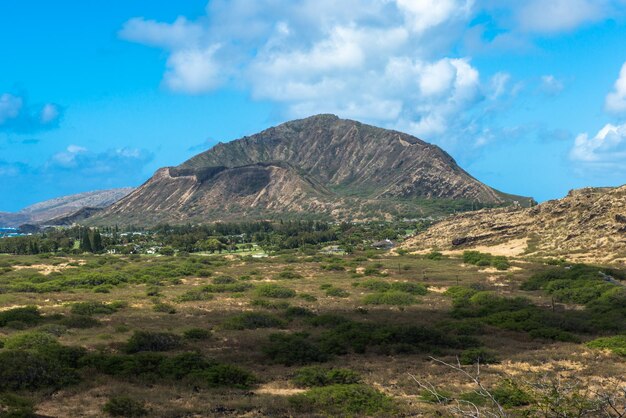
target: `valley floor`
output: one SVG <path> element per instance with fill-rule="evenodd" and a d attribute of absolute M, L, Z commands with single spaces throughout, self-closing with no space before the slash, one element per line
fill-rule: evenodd
<path fill-rule="evenodd" d="M 626 330 L 623 277 L 613 274 L 615 284 L 595 275 L 601 268 L 550 266 L 538 260 L 511 260 L 501 269 L 464 263 L 462 255 L 423 254 L 417 255 L 373 251 L 341 256 L 294 252 L 257 259 L 249 255 L 213 256 L 0 256 L 0 394 L 0 417 L 3 411 L 32 411 L 47 417 L 147 416 L 172 417 L 237 416 L 461 416 L 461 408 L 516 416 L 615 416 L 626 407 L 622 389 L 626 383 Z M 583 299 L 553 291 L 554 288 L 585 289 Z M 453 365 L 475 377 L 478 363 L 483 390 Z M 557 415 L 557 408 L 568 415 Z"/>

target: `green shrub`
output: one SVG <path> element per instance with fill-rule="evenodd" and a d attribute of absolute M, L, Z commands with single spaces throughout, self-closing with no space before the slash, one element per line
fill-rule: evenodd
<path fill-rule="evenodd" d="M 460 286 L 452 286 L 447 289 L 443 294 L 450 297 L 455 301 L 460 302 L 468 300 L 475 294 L 477 293 L 476 290 Z"/>
<path fill-rule="evenodd" d="M 477 342 L 467 337 L 461 338 L 443 332 L 433 328 L 403 325 L 392 325 L 344 321 L 323 332 L 319 338 L 319 345 L 325 353 L 340 355 L 347 354 L 351 352 L 364 353 L 369 350 L 382 354 L 395 354 L 424 352 L 437 353 L 443 348 L 463 348 L 476 346 Z"/>
<path fill-rule="evenodd" d="M 4 341 L 4 346 L 6 349 L 25 350 L 33 350 L 45 352 L 52 348 L 60 346 L 55 336 L 48 333 L 37 331 L 33 331 L 29 332 L 25 332 L 12 335 Z"/>
<path fill-rule="evenodd" d="M 437 390 L 436 393 L 426 390 L 420 391 L 420 396 L 421 400 L 427 403 L 434 404 L 449 404 L 454 399 L 454 395 L 450 392 L 445 390 Z"/>
<path fill-rule="evenodd" d="M 335 287 L 331 287 L 327 289 L 326 288 L 325 294 L 330 297 L 336 297 L 345 298 L 350 296 L 350 293 L 343 289 Z"/>
<path fill-rule="evenodd" d="M 489 399 L 487 395 L 484 395 L 476 391 L 467 392 L 463 393 L 458 397 L 460 401 L 469 402 L 473 404 L 480 407 L 484 406 L 488 403 Z"/>
<path fill-rule="evenodd" d="M 542 327 L 540 328 L 536 328 L 529 331 L 529 335 L 534 339 L 544 339 L 556 341 L 566 342 L 570 342 L 579 343 L 581 339 L 569 332 L 564 331 L 554 327 Z"/>
<path fill-rule="evenodd" d="M 181 302 L 200 301 L 205 301 L 214 299 L 214 295 L 202 290 L 191 290 L 184 293 L 177 298 L 177 301 Z"/>
<path fill-rule="evenodd" d="M 285 279 L 289 280 L 296 279 L 301 279 L 303 276 L 300 274 L 290 270 L 285 270 L 287 271 L 283 271 L 278 274 L 278 279 Z"/>
<path fill-rule="evenodd" d="M 411 305 L 417 303 L 417 301 L 413 295 L 409 293 L 404 292 L 391 290 L 391 291 L 382 292 L 366 295 L 363 299 L 363 304 L 380 305 L 403 306 Z"/>
<path fill-rule="evenodd" d="M 150 286 L 146 291 L 146 295 L 150 297 L 162 296 L 161 295 L 161 289 L 157 286 Z"/>
<path fill-rule="evenodd" d="M 81 302 L 73 303 L 70 307 L 70 312 L 75 315 L 85 315 L 87 316 L 101 314 L 111 314 L 116 312 L 118 310 L 110 304 L 105 304 L 101 302 L 96 302 L 90 301 L 88 302 Z"/>
<path fill-rule="evenodd" d="M 0 394 L 0 417 L 5 418 L 34 418 L 38 416 L 35 413 L 35 406 L 32 400 L 8 393 Z"/>
<path fill-rule="evenodd" d="M 258 286 L 255 290 L 255 295 L 259 297 L 282 298 L 291 298 L 296 296 L 296 292 L 289 288 L 275 284 L 265 284 Z"/>
<path fill-rule="evenodd" d="M 599 338 L 589 342 L 586 345 L 591 348 L 598 349 L 609 350 L 618 355 L 622 356 L 626 356 L 626 335 L 617 335 L 619 336 L 607 337 Z"/>
<path fill-rule="evenodd" d="M 92 289 L 94 293 L 103 293 L 105 294 L 110 293 L 110 292 L 113 288 L 113 286 L 109 285 L 99 285 L 101 286 L 97 286 Z"/>
<path fill-rule="evenodd" d="M 508 270 L 510 266 L 507 258 L 503 256 L 494 256 L 490 254 L 485 253 L 481 253 L 477 251 L 465 251 L 463 255 L 463 259 L 466 264 L 472 264 L 481 267 L 491 266 L 499 270 Z"/>
<path fill-rule="evenodd" d="M 178 381 L 185 381 L 195 387 L 227 387 L 246 388 L 256 382 L 256 378 L 248 372 L 237 367 L 220 363 L 207 359 L 201 353 L 188 352 L 169 357 L 159 353 L 144 352 L 132 355 L 93 354 L 87 357 L 81 362 L 84 367 L 89 367 L 105 374 L 122 377 L 133 380 L 140 379 L 141 381 L 158 382 L 167 379 Z"/>
<path fill-rule="evenodd" d="M 313 388 L 302 394 L 294 395 L 289 398 L 289 402 L 301 413 L 312 412 L 321 412 L 330 416 L 370 416 L 375 415 L 392 416 L 397 413 L 397 409 L 392 398 L 368 386 L 359 384 L 352 384 L 350 385 L 335 385 Z"/>
<path fill-rule="evenodd" d="M 357 282 L 356 285 L 373 291 L 382 292 L 386 291 L 391 290 L 391 284 L 385 281 L 374 279 L 369 279 L 362 282 Z"/>
<path fill-rule="evenodd" d="M 437 261 L 442 259 L 443 258 L 443 254 L 441 252 L 435 251 L 431 251 L 430 253 L 426 254 L 425 258 L 432 260 L 436 260 Z"/>
<path fill-rule="evenodd" d="M 103 408 L 104 412 L 112 416 L 119 417 L 139 417 L 147 415 L 148 411 L 145 407 L 143 402 L 134 399 L 128 396 L 115 396 L 110 398 L 105 404 Z"/>
<path fill-rule="evenodd" d="M 203 292 L 212 293 L 237 293 L 244 292 L 249 289 L 250 289 L 254 286 L 252 284 L 243 282 L 238 282 L 234 283 L 218 284 L 213 284 L 205 286 L 202 289 Z"/>
<path fill-rule="evenodd" d="M 246 312 L 228 319 L 221 325 L 226 329 L 242 330 L 246 329 L 269 328 L 280 328 L 284 326 L 285 322 L 279 318 L 271 314 L 260 312 Z"/>
<path fill-rule="evenodd" d="M 229 284 L 236 283 L 236 279 L 233 278 L 228 276 L 221 276 L 214 278 L 212 281 L 213 284 L 221 285 L 225 284 Z"/>
<path fill-rule="evenodd" d="M 175 314 L 177 312 L 174 306 L 171 305 L 166 303 L 160 303 L 160 302 L 154 304 L 153 309 L 154 312 L 171 314 Z"/>
<path fill-rule="evenodd" d="M 136 331 L 127 342 L 125 346 L 125 351 L 128 353 L 135 353 L 145 351 L 157 352 L 162 351 L 168 351 L 181 347 L 181 337 L 172 333 L 139 331 Z"/>
<path fill-rule="evenodd" d="M 532 404 L 534 401 L 531 395 L 519 388 L 519 387 L 514 381 L 506 380 L 490 391 L 491 393 L 498 403 L 507 408 L 524 406 Z"/>
<path fill-rule="evenodd" d="M 308 319 L 308 323 L 313 326 L 318 327 L 334 327 L 351 321 L 347 318 L 339 315 L 327 313 L 325 313 Z"/>
<path fill-rule="evenodd" d="M 301 306 L 291 306 L 283 312 L 286 318 L 290 319 L 297 318 L 311 318 L 315 316 L 315 313 L 309 309 Z"/>
<path fill-rule="evenodd" d="M 100 321 L 90 316 L 80 315 L 71 315 L 60 319 L 58 323 L 68 328 L 72 328 L 83 329 L 97 327 L 102 325 Z"/>
<path fill-rule="evenodd" d="M 309 340 L 308 334 L 300 333 L 292 334 L 271 334 L 269 337 L 269 342 L 263 349 L 264 353 L 274 362 L 283 364 L 287 366 L 298 365 L 303 365 L 318 362 L 326 362 L 330 357 L 320 349 L 318 345 Z"/>
<path fill-rule="evenodd" d="M 332 263 L 330 264 L 326 264 L 321 266 L 322 269 L 328 271 L 345 271 L 345 267 L 342 265 L 338 263 Z"/>
<path fill-rule="evenodd" d="M 39 324 L 43 319 L 41 314 L 37 307 L 33 306 L 27 306 L 25 307 L 14 308 L 0 312 L 0 327 L 6 326 L 8 323 L 18 321 L 25 324 L 29 326 L 33 326 Z"/>
<path fill-rule="evenodd" d="M 263 299 L 255 299 L 250 302 L 251 306 L 259 307 L 267 309 L 275 310 L 279 310 L 288 309 L 290 305 L 289 302 L 283 301 L 278 301 Z"/>
<path fill-rule="evenodd" d="M 483 348 L 469 348 L 471 349 L 464 350 L 459 357 L 459 361 L 464 365 L 470 365 L 479 363 L 482 364 L 493 364 L 499 362 L 497 358 L 494 353 L 490 351 Z"/>
<path fill-rule="evenodd" d="M 253 385 L 256 381 L 256 378 L 250 373 L 236 366 L 225 364 L 218 364 L 204 370 L 193 373 L 189 375 L 188 380 L 195 385 L 199 385 L 212 388 L 215 387 L 232 387 L 242 389 L 246 389 Z"/>
<path fill-rule="evenodd" d="M 201 328 L 192 328 L 184 331 L 183 336 L 185 339 L 192 340 L 206 340 L 210 338 L 211 338 L 211 333 L 209 330 Z"/>
<path fill-rule="evenodd" d="M 42 325 L 42 326 L 38 328 L 38 331 L 52 335 L 56 337 L 59 337 L 68 332 L 68 327 L 65 326 L 60 324 L 49 323 L 49 324 Z"/>
<path fill-rule="evenodd" d="M 426 286 L 417 283 L 409 282 L 395 282 L 391 284 L 391 290 L 394 290 L 409 293 L 415 295 L 426 295 L 428 292 Z"/>
<path fill-rule="evenodd" d="M 294 376 L 294 383 L 300 387 L 312 387 L 327 386 L 337 384 L 353 384 L 360 383 L 361 379 L 359 374 L 349 369 L 329 369 L 316 366 L 310 366 L 299 369 Z"/>
<path fill-rule="evenodd" d="M 510 264 L 505 256 L 497 256 L 492 258 L 491 265 L 494 267 L 498 270 L 502 271 L 507 270 L 510 268 Z"/>
<path fill-rule="evenodd" d="M 5 350 L 0 351 L 0 391 L 11 390 L 34 390 L 42 388 L 57 388 L 74 383 L 78 380 L 76 373 L 72 370 L 65 367 L 59 362 L 53 361 L 48 357 L 43 354 L 31 351 L 21 350 Z"/>

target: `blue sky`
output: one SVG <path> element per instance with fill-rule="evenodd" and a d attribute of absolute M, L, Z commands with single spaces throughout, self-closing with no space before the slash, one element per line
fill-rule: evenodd
<path fill-rule="evenodd" d="M 329 113 L 403 131 L 444 147 L 471 174 L 495 188 L 544 200 L 561 197 L 574 187 L 626 184 L 626 0 L 341 0 L 254 0 L 110 1 L 104 6 L 93 2 L 25 0 L 0 3 L 0 175 L 0 211 L 12 211 L 48 198 L 90 190 L 139 185 L 159 167 L 176 165 L 219 141 L 229 141 L 291 119 L 318 113 Z"/>

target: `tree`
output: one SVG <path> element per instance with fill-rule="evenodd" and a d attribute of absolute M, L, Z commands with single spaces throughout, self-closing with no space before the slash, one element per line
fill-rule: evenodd
<path fill-rule="evenodd" d="M 81 230 L 80 249 L 84 251 L 85 252 L 93 252 L 89 235 L 89 228 L 85 228 Z"/>

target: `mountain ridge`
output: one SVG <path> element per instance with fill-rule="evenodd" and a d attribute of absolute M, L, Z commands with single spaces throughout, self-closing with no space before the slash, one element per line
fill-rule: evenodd
<path fill-rule="evenodd" d="M 36 203 L 26 207 L 17 212 L 0 212 L 0 225 L 4 226 L 13 227 L 28 223 L 39 224 L 44 224 L 57 218 L 64 218 L 84 208 L 103 208 L 116 202 L 130 193 L 135 189 L 131 187 L 122 188 L 99 190 L 63 196 Z"/>
<path fill-rule="evenodd" d="M 503 193 L 481 183 L 457 165 L 453 158 L 440 148 L 405 133 L 387 130 L 331 115 L 324 114 L 288 122 L 227 143 L 220 143 L 177 166 L 160 168 L 150 179 L 126 197 L 95 216 L 94 222 L 132 223 L 143 219 L 149 223 L 192 221 L 215 221 L 244 218 L 262 218 L 303 214 L 339 219 L 387 218 L 398 215 L 404 210 L 412 210 L 410 201 L 416 199 L 467 200 L 483 205 L 505 205 L 517 200 L 529 205 L 533 199 Z"/>

